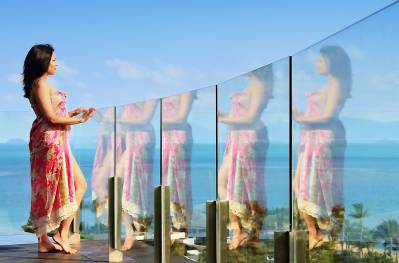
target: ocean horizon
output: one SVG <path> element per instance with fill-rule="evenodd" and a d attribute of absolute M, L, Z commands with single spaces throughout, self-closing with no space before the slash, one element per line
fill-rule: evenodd
<path fill-rule="evenodd" d="M 362 220 L 365 227 L 373 228 L 385 220 L 391 219 L 399 221 L 399 152 L 393 143 L 349 143 L 346 151 L 344 181 L 344 194 L 346 219 L 354 203 L 362 203 L 370 214 Z M 0 213 L 0 244 L 31 241 L 36 242 L 35 236 L 24 233 L 20 226 L 26 224 L 29 215 L 30 203 L 30 188 L 29 157 L 28 144 L 19 142 L 15 143 L 0 143 L 0 199 L 2 206 Z M 193 201 L 193 205 L 199 215 L 197 224 L 204 226 L 205 201 L 216 199 L 216 155 L 214 145 L 206 144 L 194 144 L 192 150 L 191 168 Z M 290 191 L 289 190 L 288 144 L 276 143 L 271 143 L 268 150 L 265 177 L 266 202 L 268 210 L 283 208 L 288 212 Z M 95 145 L 86 145 L 80 148 L 78 144 L 72 143 L 72 150 L 88 182 L 88 189 L 84 199 L 86 204 L 91 204 L 91 171 L 94 159 Z M 82 215 L 82 222 L 93 227 L 96 223 L 95 209 L 86 209 Z M 155 149 L 153 185 L 159 185 L 159 150 Z M 219 143 L 219 162 L 223 155 L 224 145 Z"/>

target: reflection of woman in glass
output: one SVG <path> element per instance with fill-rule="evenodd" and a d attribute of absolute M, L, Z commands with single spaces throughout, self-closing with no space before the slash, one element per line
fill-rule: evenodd
<path fill-rule="evenodd" d="M 300 215 L 306 222 L 309 233 L 309 249 L 317 247 L 325 242 L 323 230 L 333 230 L 334 225 L 341 226 L 343 218 L 343 177 L 344 155 L 346 145 L 345 130 L 339 118 L 339 114 L 343 109 L 346 99 L 350 97 L 351 83 L 351 65 L 349 57 L 341 47 L 335 46 L 325 46 L 320 51 L 320 56 L 316 66 L 320 74 L 326 77 L 326 82 L 320 90 L 307 95 L 307 108 L 305 114 L 293 109 L 293 118 L 301 124 L 300 146 L 296 174 L 294 180 L 294 190 L 296 194 L 298 208 Z"/>
<path fill-rule="evenodd" d="M 191 181 L 190 168 L 192 140 L 192 132 L 191 127 L 187 120 L 195 96 L 195 92 L 186 92 L 179 95 L 168 97 L 162 100 L 162 184 L 170 186 L 172 231 L 188 233 L 188 225 L 191 219 L 192 209 Z"/>
<path fill-rule="evenodd" d="M 68 112 L 66 106 L 66 94 L 58 90 L 48 82 L 48 77 L 55 74 L 57 67 L 57 60 L 52 46 L 40 44 L 32 47 L 25 58 L 23 75 L 24 95 L 30 102 L 36 117 L 32 125 L 29 142 L 31 173 L 31 209 L 30 216 L 39 242 L 38 247 L 38 252 L 53 252 L 62 250 L 66 253 L 73 254 L 77 251 L 69 246 L 69 228 L 86 190 L 86 182 L 83 174 L 71 151 L 69 142 L 70 126 L 86 122 L 91 116 L 94 110 L 81 108 Z M 56 244 L 51 243 L 48 238 L 47 233 L 58 228 L 53 238 Z"/>
<path fill-rule="evenodd" d="M 141 103 L 136 103 L 124 106 L 117 121 L 120 126 L 120 131 L 122 138 L 124 151 L 117 165 L 118 174 L 123 175 L 122 207 L 123 219 L 126 226 L 126 236 L 122 251 L 126 251 L 132 248 L 135 241 L 135 234 L 146 232 L 151 223 L 153 214 L 152 211 L 153 182 L 152 178 L 154 149 L 155 145 L 155 134 L 153 126 L 150 123 L 154 114 L 156 106 L 156 101 L 152 100 Z"/>
<path fill-rule="evenodd" d="M 99 122 L 99 131 L 93 165 L 91 181 L 92 185 L 92 198 L 95 203 L 96 209 L 96 215 L 100 222 L 107 225 L 108 203 L 108 178 L 113 175 L 114 163 L 114 124 L 115 120 L 114 111 L 112 107 L 105 110 L 96 112 L 94 119 Z M 115 151 L 118 159 L 121 154 L 121 141 L 120 136 L 116 136 L 116 144 Z"/>
<path fill-rule="evenodd" d="M 266 126 L 261 119 L 261 115 L 272 96 L 273 75 L 272 68 L 269 66 L 257 70 L 248 74 L 250 81 L 243 91 L 235 93 L 231 96 L 231 111 L 228 113 L 218 112 L 218 121 L 229 125 L 229 129 L 226 137 L 226 146 L 222 165 L 219 170 L 219 192 L 220 198 L 229 200 L 230 212 L 229 210 L 230 224 L 233 230 L 233 237 L 228 249 L 233 250 L 245 244 L 251 240 L 258 240 L 264 217 L 266 212 L 264 176 L 265 163 L 268 144 L 268 135 Z"/>

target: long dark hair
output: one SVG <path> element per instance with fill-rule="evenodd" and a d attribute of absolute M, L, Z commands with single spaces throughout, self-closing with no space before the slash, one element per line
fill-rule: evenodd
<path fill-rule="evenodd" d="M 320 49 L 320 54 L 327 60 L 329 72 L 334 77 L 339 80 L 342 86 L 346 91 L 348 97 L 351 97 L 352 77 L 352 72 L 351 61 L 347 53 L 342 47 L 338 46 L 325 46 Z"/>
<path fill-rule="evenodd" d="M 54 49 L 50 44 L 39 44 L 33 46 L 29 51 L 24 61 L 23 74 L 23 83 L 24 97 L 30 99 L 33 82 L 47 72 Z"/>

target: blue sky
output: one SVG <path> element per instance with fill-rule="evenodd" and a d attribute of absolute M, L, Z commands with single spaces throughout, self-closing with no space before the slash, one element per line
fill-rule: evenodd
<path fill-rule="evenodd" d="M 2 1 L 0 12 L 0 22 L 2 26 L 0 73 L 0 110 L 30 110 L 27 100 L 23 99 L 18 77 L 22 70 L 22 62 L 29 48 L 36 43 L 50 43 L 54 45 L 60 62 L 59 72 L 53 80 L 58 87 L 69 94 L 69 104 L 71 108 L 83 105 L 100 107 L 121 104 L 169 95 L 185 90 L 199 88 L 212 85 L 294 53 L 391 3 L 385 0 L 351 1 L 313 1 L 120 1 L 116 2 L 106 1 Z"/>
<path fill-rule="evenodd" d="M 51 43 L 55 46 L 60 66 L 56 76 L 50 79 L 58 88 L 67 92 L 69 108 L 84 106 L 102 107 L 127 104 L 218 84 L 223 90 L 219 91 L 219 105 L 223 111 L 228 111 L 230 103 L 229 93 L 241 90 L 249 79 L 238 75 L 273 62 L 276 77 L 274 98 L 262 116 L 270 131 L 270 140 L 276 142 L 286 142 L 288 137 L 288 77 L 286 56 L 294 54 L 293 88 L 295 105 L 303 109 L 306 104 L 306 93 L 320 88 L 326 80 L 317 73 L 314 66 L 320 48 L 324 45 L 339 45 L 345 49 L 351 60 L 353 71 L 352 99 L 348 100 L 341 115 L 347 127 L 348 141 L 398 141 L 399 121 L 397 103 L 399 92 L 399 60 L 397 26 L 399 22 L 399 3 L 333 36 L 329 36 L 392 3 L 384 0 L 354 1 L 236 1 L 232 2 L 193 1 L 143 2 L 119 1 L 117 5 L 104 1 L 37 1 L 33 2 L 13 1 L 3 1 L 0 11 L 0 22 L 3 26 L 1 46 L 2 56 L 0 63 L 0 123 L 14 123 L 14 129 L 0 129 L 0 143 L 15 138 L 26 139 L 34 116 L 27 100 L 23 98 L 20 76 L 23 60 L 30 47 L 36 43 Z M 212 89 L 201 91 L 190 114 L 189 121 L 193 127 L 196 142 L 213 143 L 215 127 L 208 117 L 214 114 Z M 91 141 L 95 140 L 97 124 L 74 126 L 74 134 L 78 137 L 92 136 Z M 294 132 L 296 139 L 299 126 L 295 126 Z M 226 127 L 221 125 L 221 135 Z M 154 118 L 154 127 L 159 124 Z"/>

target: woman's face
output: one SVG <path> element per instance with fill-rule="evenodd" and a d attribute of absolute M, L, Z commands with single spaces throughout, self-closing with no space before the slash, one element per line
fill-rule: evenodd
<path fill-rule="evenodd" d="M 318 71 L 321 75 L 327 75 L 328 73 L 328 64 L 326 58 L 322 55 L 320 55 L 316 63 L 316 67 Z"/>
<path fill-rule="evenodd" d="M 50 62 L 47 73 L 49 75 L 54 75 L 56 71 L 58 64 L 57 66 L 57 61 L 56 57 L 55 52 L 53 52 Z"/>

